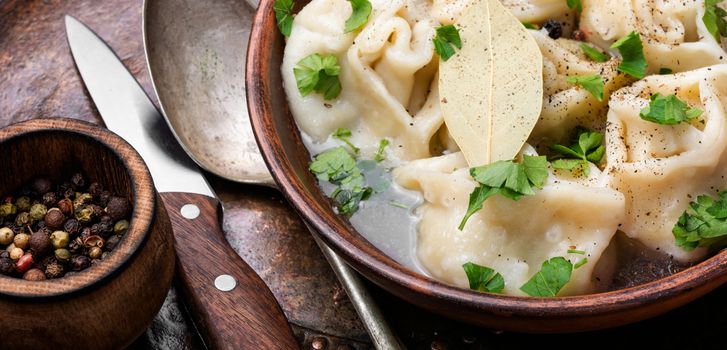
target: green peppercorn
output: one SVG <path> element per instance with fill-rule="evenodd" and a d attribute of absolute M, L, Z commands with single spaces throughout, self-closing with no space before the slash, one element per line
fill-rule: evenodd
<path fill-rule="evenodd" d="M 116 235 L 121 235 L 125 234 L 129 227 L 129 222 L 126 220 L 121 220 L 115 223 L 113 230 Z"/>
<path fill-rule="evenodd" d="M 18 227 L 24 227 L 28 225 L 32 225 L 33 224 L 35 220 L 33 220 L 28 212 L 22 212 L 16 216 L 15 222 L 15 226 Z"/>
<path fill-rule="evenodd" d="M 17 208 L 17 210 L 21 212 L 28 211 L 30 210 L 32 204 L 30 198 L 26 196 L 22 196 L 17 199 L 15 204 Z"/>
<path fill-rule="evenodd" d="M 6 217 L 10 215 L 13 215 L 17 213 L 17 208 L 14 204 L 10 203 L 5 203 L 1 205 L 0 206 L 0 217 Z"/>
<path fill-rule="evenodd" d="M 14 236 L 14 232 L 10 228 L 6 227 L 2 227 L 4 228 L 0 228 L 0 245 L 4 245 L 3 246 L 11 244 L 13 241 Z"/>
<path fill-rule="evenodd" d="M 93 198 L 94 197 L 87 193 L 76 193 L 76 196 L 73 202 L 74 207 L 77 208 L 81 207 L 90 202 Z"/>
<path fill-rule="evenodd" d="M 95 247 L 90 248 L 88 254 L 91 259 L 99 259 L 101 256 L 103 252 L 103 250 L 99 247 L 97 246 L 93 246 Z"/>
<path fill-rule="evenodd" d="M 66 249 L 56 249 L 54 253 L 55 256 L 58 261 L 62 262 L 66 262 L 70 260 L 71 258 L 71 253 Z"/>
<path fill-rule="evenodd" d="M 27 249 L 27 248 L 29 244 L 29 235 L 24 233 L 20 233 L 14 236 L 13 242 L 15 246 L 15 247 L 23 249 Z"/>
<path fill-rule="evenodd" d="M 64 231 L 54 231 L 50 236 L 51 241 L 53 245 L 56 249 L 66 248 L 69 244 L 70 238 L 68 233 Z"/>
<path fill-rule="evenodd" d="M 38 221 L 43 220 L 47 212 L 47 208 L 45 205 L 38 203 L 39 204 L 34 204 L 30 209 L 30 216 L 33 220 Z"/>
<path fill-rule="evenodd" d="M 89 206 L 87 206 L 82 209 L 76 212 L 75 216 L 78 221 L 82 223 L 88 223 L 92 221 L 94 212 L 93 208 Z"/>

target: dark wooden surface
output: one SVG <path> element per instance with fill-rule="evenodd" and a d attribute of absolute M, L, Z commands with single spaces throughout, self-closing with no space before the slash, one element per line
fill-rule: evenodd
<path fill-rule="evenodd" d="M 110 43 L 149 94 L 153 95 L 143 57 L 141 34 L 141 0 L 64 1 L 56 0 L 0 0 L 0 125 L 42 116 L 55 117 L 65 116 L 101 123 L 84 89 L 70 57 L 63 29 L 63 14 L 71 14 L 88 24 Z M 329 349 L 361 349 L 370 347 L 347 299 L 300 221 L 276 190 L 240 185 L 209 176 L 210 181 L 226 208 L 224 228 L 228 241 L 262 277 L 270 287 L 289 318 L 293 320 L 295 335 L 304 348 Z M 723 287 L 687 306 L 655 319 L 615 330 L 563 336 L 537 336 L 508 333 L 473 327 L 422 311 L 372 286 L 373 292 L 393 326 L 409 349 L 507 349 L 568 344 L 574 346 L 623 346 L 637 339 L 648 339 L 656 347 L 679 349 L 686 348 L 721 348 L 722 336 L 727 330 L 727 287 Z M 140 349 L 201 349 L 202 345 L 192 328 L 176 293 L 171 291 L 161 310 L 146 332 L 132 347 Z"/>

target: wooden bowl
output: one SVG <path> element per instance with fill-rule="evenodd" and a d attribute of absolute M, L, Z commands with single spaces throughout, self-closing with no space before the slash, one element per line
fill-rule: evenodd
<path fill-rule="evenodd" d="M 3 331 L 0 337 L 0 349 L 119 349 L 127 346 L 146 329 L 160 308 L 170 287 L 175 263 L 170 222 L 161 201 L 156 194 L 150 173 L 140 155 L 124 140 L 107 130 L 89 123 L 68 119 L 35 119 L 26 122 L 15 124 L 0 130 L 0 194 L 12 193 L 38 176 L 45 176 L 58 183 L 79 171 L 111 191 L 127 198 L 134 205 L 129 230 L 109 256 L 85 270 L 62 278 L 36 282 L 0 275 L 0 306 Z"/>
<path fill-rule="evenodd" d="M 413 272 L 385 255 L 366 240 L 343 218 L 333 211 L 331 202 L 323 195 L 308 167 L 311 158 L 302 142 L 296 125 L 289 111 L 282 83 L 280 70 L 285 42 L 277 28 L 273 8 L 274 0 L 261 0 L 254 22 L 248 51 L 246 80 L 250 118 L 263 156 L 280 188 L 301 215 L 318 234 L 355 269 L 386 290 L 411 303 L 446 316 L 477 325 L 504 330 L 539 333 L 574 332 L 600 329 L 622 325 L 652 317 L 692 301 L 727 281 L 727 250 L 722 252 L 693 267 L 660 280 L 630 288 L 606 293 L 569 297 L 547 298 L 518 297 L 480 293 L 451 286 Z M 308 1 L 296 1 L 297 9 Z"/>

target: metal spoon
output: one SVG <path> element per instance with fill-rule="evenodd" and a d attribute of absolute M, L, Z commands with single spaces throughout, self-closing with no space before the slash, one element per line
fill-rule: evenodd
<path fill-rule="evenodd" d="M 244 79 L 247 42 L 257 0 L 230 0 L 202 2 L 190 0 L 146 0 L 144 4 L 144 43 L 152 81 L 164 115 L 176 138 L 190 157 L 204 169 L 224 178 L 243 183 L 276 187 L 261 156 L 254 138 L 247 113 Z M 358 275 L 329 248 L 313 235 L 347 293 L 377 349 L 399 349 L 399 344 Z"/>

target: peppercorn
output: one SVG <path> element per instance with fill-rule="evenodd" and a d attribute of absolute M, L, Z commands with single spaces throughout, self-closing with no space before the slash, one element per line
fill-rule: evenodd
<path fill-rule="evenodd" d="M 88 255 L 92 259 L 99 259 L 101 256 L 103 252 L 101 248 L 96 246 L 95 246 L 91 248 L 90 247 Z"/>
<path fill-rule="evenodd" d="M 91 195 L 87 193 L 76 193 L 76 196 L 73 202 L 74 207 L 77 208 L 83 207 L 84 205 L 88 203 L 93 199 Z"/>
<path fill-rule="evenodd" d="M 103 191 L 103 186 L 96 182 L 89 184 L 88 190 L 89 194 L 91 194 L 93 197 L 98 198 L 101 194 Z"/>
<path fill-rule="evenodd" d="M 43 195 L 43 196 L 41 200 L 42 204 L 43 204 L 47 207 L 51 207 L 55 205 L 58 201 L 58 197 L 56 193 L 54 192 L 48 192 Z"/>
<path fill-rule="evenodd" d="M 111 192 L 107 191 L 102 191 L 100 195 L 99 196 L 99 204 L 102 206 L 106 207 L 109 201 L 112 196 Z"/>
<path fill-rule="evenodd" d="M 26 196 L 22 196 L 17 199 L 15 203 L 16 207 L 17 207 L 18 211 L 22 212 L 31 210 L 30 209 L 32 204 L 30 198 Z"/>
<path fill-rule="evenodd" d="M 81 240 L 84 240 L 91 236 L 91 228 L 87 227 L 84 227 L 81 231 L 79 235 L 79 236 Z"/>
<path fill-rule="evenodd" d="M 0 258 L 9 258 L 9 252 L 5 250 L 0 250 Z"/>
<path fill-rule="evenodd" d="M 2 227 L 1 229 L 0 227 L 0 245 L 7 245 L 13 242 L 14 234 L 14 233 L 11 228 L 6 227 Z"/>
<path fill-rule="evenodd" d="M 79 189 L 85 187 L 85 180 L 82 174 L 80 173 L 77 173 L 73 174 L 70 180 L 73 186 L 77 189 Z"/>
<path fill-rule="evenodd" d="M 88 223 L 92 221 L 94 212 L 92 207 L 85 206 L 83 209 L 76 211 L 75 216 L 78 221 L 82 223 Z"/>
<path fill-rule="evenodd" d="M 100 206 L 95 204 L 92 204 L 90 205 L 93 210 L 93 214 L 95 218 L 101 218 L 103 215 L 104 217 L 104 208 Z"/>
<path fill-rule="evenodd" d="M 80 254 L 83 250 L 84 248 L 83 243 L 80 237 L 77 237 L 77 238 L 70 242 L 68 248 L 69 251 L 74 254 Z"/>
<path fill-rule="evenodd" d="M 70 260 L 71 258 L 71 253 L 66 249 L 57 249 L 54 251 L 54 255 L 57 260 L 61 262 L 66 262 Z"/>
<path fill-rule="evenodd" d="M 572 32 L 571 37 L 574 40 L 580 41 L 584 41 L 586 40 L 586 36 L 585 32 L 579 29 L 577 29 Z"/>
<path fill-rule="evenodd" d="M 76 219 L 72 218 L 67 220 L 63 226 L 64 230 L 65 231 L 69 233 L 71 235 L 76 235 L 81 229 L 81 224 Z"/>
<path fill-rule="evenodd" d="M 63 265 L 60 264 L 56 262 L 53 262 L 48 264 L 45 270 L 45 276 L 49 279 L 51 279 L 63 277 L 65 271 L 64 270 Z"/>
<path fill-rule="evenodd" d="M 76 256 L 71 259 L 71 269 L 75 271 L 79 271 L 83 270 L 87 268 L 91 265 L 91 261 L 88 257 L 83 255 L 78 255 L 80 256 Z"/>
<path fill-rule="evenodd" d="M 73 198 L 75 194 L 75 192 L 71 183 L 65 182 L 58 187 L 58 191 L 57 192 L 60 197 L 67 198 Z"/>
<path fill-rule="evenodd" d="M 46 226 L 52 229 L 58 229 L 62 227 L 66 219 L 64 215 L 59 208 L 51 208 L 46 214 L 44 218 L 44 222 Z"/>
<path fill-rule="evenodd" d="M 129 222 L 126 220 L 119 220 L 114 226 L 113 230 L 115 234 L 120 235 L 121 235 L 125 234 L 129 227 Z"/>
<path fill-rule="evenodd" d="M 23 249 L 16 247 L 11 250 L 10 251 L 10 258 L 13 260 L 19 260 L 24 254 L 24 253 Z"/>
<path fill-rule="evenodd" d="M 119 243 L 120 239 L 118 236 L 114 235 L 113 235 L 106 240 L 105 247 L 108 251 L 113 251 L 116 246 Z"/>
<path fill-rule="evenodd" d="M 100 236 L 108 238 L 106 237 L 110 236 L 113 232 L 113 227 L 108 223 L 102 222 L 92 225 L 91 230 L 91 234 Z"/>
<path fill-rule="evenodd" d="M 543 27 L 548 33 L 549 37 L 553 39 L 557 39 L 561 37 L 562 35 L 562 25 L 559 21 L 552 19 L 551 19 L 544 22 Z"/>
<path fill-rule="evenodd" d="M 122 197 L 112 197 L 109 201 L 107 205 L 105 210 L 112 219 L 117 220 L 125 219 L 128 215 L 130 210 L 130 205 L 127 199 Z"/>
<path fill-rule="evenodd" d="M 39 220 L 43 220 L 47 212 L 47 207 L 43 204 L 37 203 L 39 204 L 34 204 L 31 208 L 29 213 L 31 218 L 34 220 L 38 221 Z"/>
<path fill-rule="evenodd" d="M 23 249 L 27 249 L 29 242 L 29 235 L 28 235 L 24 233 L 19 233 L 21 234 L 16 234 L 13 240 L 15 247 Z"/>
<path fill-rule="evenodd" d="M 0 274 L 9 275 L 11 275 L 15 270 L 15 263 L 11 258 L 7 257 L 0 257 Z"/>
<path fill-rule="evenodd" d="M 65 248 L 68 246 L 70 239 L 69 235 L 67 232 L 63 231 L 55 231 L 50 235 L 50 239 L 52 243 L 52 244 L 56 249 Z"/>
<path fill-rule="evenodd" d="M 29 269 L 33 264 L 33 259 L 32 254 L 28 254 L 23 255 L 20 259 L 19 258 L 15 265 L 15 269 L 20 273 L 23 273 Z"/>
<path fill-rule="evenodd" d="M 36 178 L 33 182 L 31 186 L 32 189 L 35 193 L 40 194 L 44 194 L 50 191 L 51 189 L 52 184 L 50 180 L 46 178 Z"/>
<path fill-rule="evenodd" d="M 1 205 L 0 206 L 0 217 L 6 217 L 10 215 L 13 215 L 17 213 L 17 208 L 14 204 L 10 203 L 5 203 Z"/>
<path fill-rule="evenodd" d="M 92 235 L 83 240 L 83 243 L 86 248 L 99 247 L 103 247 L 105 243 L 105 241 L 102 237 L 94 235 Z"/>
<path fill-rule="evenodd" d="M 30 225 L 34 222 L 28 212 L 22 212 L 16 216 L 15 223 L 16 227 L 24 227 L 28 225 Z"/>
<path fill-rule="evenodd" d="M 29 243 L 31 249 L 36 256 L 36 258 L 45 256 L 51 251 L 52 247 L 52 243 L 50 238 L 45 232 L 41 231 L 35 231 L 30 237 Z"/>
<path fill-rule="evenodd" d="M 46 279 L 45 273 L 42 270 L 35 268 L 27 270 L 23 275 L 23 280 L 34 281 L 41 281 Z"/>
<path fill-rule="evenodd" d="M 73 203 L 70 199 L 66 198 L 65 198 L 58 201 L 57 205 L 60 210 L 64 215 L 69 216 L 73 215 L 74 211 Z"/>

